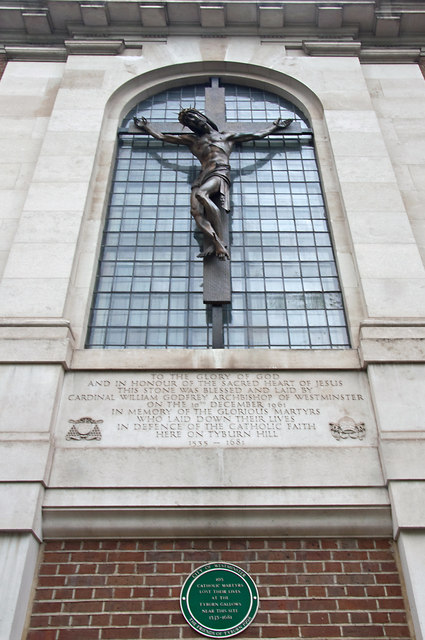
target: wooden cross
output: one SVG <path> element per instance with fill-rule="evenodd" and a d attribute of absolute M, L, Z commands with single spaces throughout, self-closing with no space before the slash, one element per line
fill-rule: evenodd
<path fill-rule="evenodd" d="M 223 305 L 231 303 L 231 281 L 230 260 L 222 260 L 213 254 L 203 258 L 203 303 L 212 305 L 212 348 L 224 348 L 223 329 Z M 245 132 L 248 124 L 250 133 L 261 131 L 272 123 L 259 121 L 253 122 L 232 122 L 226 120 L 225 111 L 225 89 L 219 86 L 219 78 L 211 78 L 211 86 L 205 89 L 205 115 L 215 123 L 220 131 Z M 182 127 L 180 123 L 160 122 L 154 121 L 155 128 L 163 133 L 182 134 Z M 294 122 L 276 134 L 280 136 L 310 133 L 310 131 L 301 128 L 299 122 Z M 226 211 L 221 208 L 222 238 L 226 246 L 229 247 L 229 217 Z M 128 133 L 144 135 L 134 124 L 130 124 Z"/>

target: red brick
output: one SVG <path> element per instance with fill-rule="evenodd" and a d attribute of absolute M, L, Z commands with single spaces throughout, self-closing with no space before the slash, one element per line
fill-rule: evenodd
<path fill-rule="evenodd" d="M 66 579 L 66 586 L 94 586 L 104 586 L 106 582 L 106 576 L 88 575 L 69 575 Z"/>
<path fill-rule="evenodd" d="M 299 636 L 298 627 L 294 626 L 263 626 L 261 629 L 263 638 L 298 638 Z"/>
<path fill-rule="evenodd" d="M 89 561 L 99 563 L 106 562 L 106 552 L 104 551 L 82 550 L 84 551 L 75 551 L 70 553 L 70 561 L 76 563 L 84 562 L 84 563 Z"/>
<path fill-rule="evenodd" d="M 179 563 L 174 563 L 174 570 L 176 573 L 189 574 L 192 570 L 192 564 L 189 562 L 177 562 Z"/>
<path fill-rule="evenodd" d="M 403 638 L 410 639 L 410 633 L 409 629 L 407 625 L 399 625 L 401 626 L 393 625 L 387 625 L 385 628 L 387 637 L 394 638 Z"/>
<path fill-rule="evenodd" d="M 124 551 L 118 550 L 114 551 L 108 551 L 106 560 L 109 562 L 132 562 L 141 561 L 141 555 L 139 551 Z"/>
<path fill-rule="evenodd" d="M 338 548 L 338 541 L 331 539 L 323 539 L 322 542 L 322 549 L 334 549 Z"/>
<path fill-rule="evenodd" d="M 94 563 L 81 563 L 76 565 L 76 569 L 75 573 L 82 574 L 93 574 L 97 573 L 98 564 Z"/>
<path fill-rule="evenodd" d="M 172 586 L 176 585 L 181 584 L 181 577 L 174 575 L 151 575 L 145 583 L 154 586 Z M 135 580 L 137 576 L 134 576 Z"/>
<path fill-rule="evenodd" d="M 91 625 L 94 627 L 104 627 L 109 626 L 110 620 L 110 614 L 91 614 Z"/>
<path fill-rule="evenodd" d="M 307 597 L 309 587 L 301 586 L 295 586 L 291 585 L 287 587 L 288 597 L 295 598 L 303 598 Z"/>
<path fill-rule="evenodd" d="M 81 628 L 76 629 L 63 629 L 59 630 L 58 640 L 98 640 L 99 636 L 99 629 Z"/>
<path fill-rule="evenodd" d="M 66 563 L 72 561 L 71 556 L 73 555 L 68 551 L 63 551 L 59 552 L 57 551 L 50 553 L 46 550 L 44 554 L 42 566 L 49 564 L 53 564 Z"/>
<path fill-rule="evenodd" d="M 36 591 L 35 596 L 35 600 L 51 600 L 53 597 L 54 590 L 51 588 L 42 589 L 38 588 Z"/>
<path fill-rule="evenodd" d="M 296 559 L 304 561 L 326 561 L 331 560 L 331 552 L 326 550 L 300 550 L 295 553 Z"/>
<path fill-rule="evenodd" d="M 141 636 L 141 629 L 137 627 L 133 627 L 117 628 L 112 627 L 110 628 L 102 630 L 102 634 L 101 636 L 102 640 L 128 640 L 139 639 Z"/>
<path fill-rule="evenodd" d="M 404 602 L 402 598 L 383 598 L 378 600 L 378 604 L 380 609 L 388 609 L 393 610 L 398 609 L 403 610 L 404 608 Z"/>
<path fill-rule="evenodd" d="M 45 630 L 30 630 L 26 636 L 26 640 L 56 640 L 56 630 L 43 629 Z"/>
<path fill-rule="evenodd" d="M 133 626 L 147 626 L 149 623 L 150 614 L 146 613 L 132 613 L 130 617 L 130 624 Z"/>
<path fill-rule="evenodd" d="M 119 548 L 122 550 L 138 550 L 139 545 L 137 540 L 122 540 L 120 541 L 119 542 Z"/>
<path fill-rule="evenodd" d="M 113 597 L 114 589 L 111 587 L 98 587 L 93 590 L 93 597 L 96 599 L 106 599 L 111 598 Z"/>
<path fill-rule="evenodd" d="M 389 618 L 392 623 L 406 623 L 407 621 L 406 611 L 395 611 L 393 612 L 388 612 Z"/>
<path fill-rule="evenodd" d="M 326 596 L 329 597 L 340 597 L 346 595 L 346 591 L 347 587 L 342 586 L 338 585 L 339 586 L 330 585 L 326 587 Z"/>
<path fill-rule="evenodd" d="M 370 599 L 354 598 L 350 599 L 338 599 L 338 605 L 340 610 L 352 610 L 350 611 L 359 610 L 373 610 L 377 608 L 376 600 Z"/>
<path fill-rule="evenodd" d="M 258 549 L 256 550 L 264 549 L 265 547 L 265 542 L 262 540 L 257 539 L 253 539 L 248 541 L 248 547 L 251 549 Z"/>
<path fill-rule="evenodd" d="M 170 593 L 169 587 L 142 587 L 140 588 L 134 588 L 133 593 L 134 591 L 134 597 L 145 597 L 146 594 L 143 593 L 143 590 L 148 590 L 152 598 L 160 598 L 169 597 Z"/>
<path fill-rule="evenodd" d="M 43 563 L 40 567 L 39 571 L 39 575 L 41 576 L 45 576 L 56 575 L 58 572 L 58 566 L 55 564 L 49 564 Z"/>
<path fill-rule="evenodd" d="M 66 544 L 62 541 L 50 541 L 47 546 L 46 544 L 44 547 L 44 554 L 50 551 L 50 552 L 64 549 L 65 545 Z"/>
<path fill-rule="evenodd" d="M 291 612 L 289 615 L 290 622 L 292 625 L 296 624 L 300 625 L 301 624 L 307 624 L 309 620 L 309 614 L 306 612 Z"/>
<path fill-rule="evenodd" d="M 79 546 L 75 547 L 77 548 L 89 550 L 97 550 L 102 548 L 105 541 L 89 539 L 82 541 Z M 72 543 L 67 543 L 65 544 L 65 548 L 72 548 Z M 117 541 L 110 541 L 114 548 L 115 548 L 117 544 Z"/>
<path fill-rule="evenodd" d="M 310 625 L 306 626 L 300 627 L 301 638 L 331 638 L 340 637 L 340 628 L 337 626 L 321 625 L 319 626 Z"/>
<path fill-rule="evenodd" d="M 136 611 L 141 611 L 142 607 L 142 601 L 138 600 L 121 600 L 119 601 L 107 601 L 103 604 L 105 604 L 105 611 L 115 612 L 118 611 L 122 612 L 129 611 L 127 612 Z"/>
<path fill-rule="evenodd" d="M 307 585 L 312 584 L 324 584 L 322 585 L 334 584 L 334 576 L 326 574 L 308 574 L 304 575 L 298 575 L 297 580 L 298 584 L 303 584 Z"/>
<path fill-rule="evenodd" d="M 309 599 L 300 601 L 299 606 L 301 611 L 310 611 L 329 610 L 333 610 L 337 608 L 337 604 L 335 600 L 331 599 Z"/>
<path fill-rule="evenodd" d="M 171 551 L 175 549 L 175 541 L 173 540 L 157 540 L 154 544 L 154 550 L 171 550 Z M 186 540 L 184 541 L 186 548 L 193 548 L 193 543 L 195 542 L 190 540 Z"/>
<path fill-rule="evenodd" d="M 99 575 L 104 575 L 117 572 L 118 573 L 122 572 L 123 573 L 134 573 L 134 564 L 128 565 L 133 569 L 130 571 L 124 571 L 119 568 L 123 565 L 117 565 L 111 562 L 102 562 L 97 565 L 97 570 L 94 571 Z M 79 573 L 87 573 L 84 571 L 80 570 Z"/>
<path fill-rule="evenodd" d="M 111 618 L 110 624 L 113 626 L 126 626 L 130 625 L 130 614 L 128 613 L 116 613 L 118 614 L 112 613 Z"/>
<path fill-rule="evenodd" d="M 168 613 L 152 613 L 151 616 L 151 624 L 154 626 L 164 625 L 166 626 L 170 624 L 170 614 Z"/>
<path fill-rule="evenodd" d="M 290 614 L 283 612 L 270 612 L 268 615 L 270 623 L 273 625 L 279 624 L 283 624 L 287 625 L 289 622 L 289 616 Z M 256 619 L 256 623 L 260 624 L 263 622 L 262 621 L 259 614 L 257 614 Z"/>
<path fill-rule="evenodd" d="M 344 574 L 342 575 L 337 575 L 336 580 L 338 584 L 374 584 L 375 580 L 379 575 L 375 576 L 370 574 Z"/>
<path fill-rule="evenodd" d="M 381 597 L 386 595 L 386 590 L 385 586 L 379 585 L 369 585 L 365 587 L 367 597 Z M 401 595 L 401 589 L 399 594 L 393 594 L 395 595 Z"/>
<path fill-rule="evenodd" d="M 353 626 L 342 626 L 342 633 L 343 637 L 364 638 L 372 638 L 375 640 L 385 636 L 385 632 L 384 627 L 380 626 L 372 625 L 357 625 Z"/>
<path fill-rule="evenodd" d="M 293 601 L 290 599 L 268 599 L 266 600 L 264 599 L 260 601 L 264 607 L 267 603 L 268 610 L 290 610 L 293 604 L 298 607 L 298 601 Z"/>
<path fill-rule="evenodd" d="M 58 575 L 66 575 L 73 574 L 77 573 L 77 570 L 79 565 L 70 563 L 68 564 L 60 564 L 58 567 Z M 95 569 L 95 565 L 93 565 L 94 569 L 93 570 Z"/>
<path fill-rule="evenodd" d="M 176 632 L 176 628 L 170 627 L 166 628 L 162 627 L 152 627 L 141 629 L 141 638 L 146 639 L 155 639 L 164 640 L 171 639 L 176 640 L 174 639 L 178 637 L 178 633 Z"/>
<path fill-rule="evenodd" d="M 277 572 L 281 573 L 285 572 L 287 564 L 283 561 L 281 562 L 269 562 L 266 568 L 265 563 L 262 567 L 258 567 L 255 565 L 257 570 L 259 571 L 264 570 L 262 571 L 266 571 L 269 573 L 277 573 Z"/>
<path fill-rule="evenodd" d="M 328 573 L 341 573 L 342 569 L 342 565 L 341 562 L 330 561 L 326 561 L 324 564 L 324 571 Z"/>
<path fill-rule="evenodd" d="M 343 539 L 345 538 L 338 540 L 338 545 L 340 549 L 355 549 L 359 548 L 359 540 L 355 539 Z"/>
<path fill-rule="evenodd" d="M 78 600 L 78 599 L 87 600 L 92 598 L 93 596 L 93 591 L 95 591 L 91 588 L 77 588 L 73 590 L 74 594 L 73 599 Z M 68 595 L 67 599 L 70 599 Z"/>
<path fill-rule="evenodd" d="M 80 613 L 91 612 L 96 613 L 102 611 L 103 605 L 102 601 L 92 600 L 88 601 L 64 602 L 63 605 L 63 611 L 71 613 Z"/>
<path fill-rule="evenodd" d="M 33 608 L 33 613 L 46 613 L 44 614 L 58 613 L 61 611 L 62 603 L 59 601 L 44 601 L 40 602 L 35 602 Z"/>
<path fill-rule="evenodd" d="M 346 595 L 350 597 L 365 597 L 366 593 L 366 589 L 364 586 L 358 585 L 347 585 L 345 588 Z"/>
<path fill-rule="evenodd" d="M 306 549 L 320 549 L 321 547 L 321 541 L 316 539 L 307 539 L 302 541 L 302 546 Z"/>
<path fill-rule="evenodd" d="M 75 594 L 75 590 L 71 588 L 56 588 L 54 591 L 54 599 L 59 600 L 72 599 L 74 592 Z"/>
<path fill-rule="evenodd" d="M 91 616 L 87 615 L 80 615 L 72 614 L 72 623 L 62 621 L 58 621 L 56 617 L 52 618 L 52 625 L 59 626 L 87 626 L 91 625 L 91 619 L 90 621 Z"/>
<path fill-rule="evenodd" d="M 306 571 L 309 573 L 323 573 L 324 566 L 322 562 L 307 562 L 306 565 Z"/>
<path fill-rule="evenodd" d="M 387 619 L 378 620 L 376 616 L 377 612 L 370 613 L 365 611 L 351 611 L 350 616 L 351 622 L 357 624 L 367 624 L 371 622 L 374 623 L 382 623 L 387 621 Z M 384 619 L 386 614 L 383 614 Z M 370 619 L 371 616 L 371 621 Z"/>
<path fill-rule="evenodd" d="M 334 624 L 345 624 L 349 622 L 349 613 L 347 612 L 335 611 L 329 613 L 329 618 L 331 623 Z"/>
<path fill-rule="evenodd" d="M 144 576 L 138 575 L 126 575 L 122 576 L 114 574 L 110 575 L 104 576 L 98 576 L 98 579 L 102 578 L 102 582 L 99 582 L 99 584 L 105 584 L 109 586 L 124 586 L 128 585 L 141 586 L 144 584 Z"/>
<path fill-rule="evenodd" d="M 114 599 L 127 599 L 133 596 L 136 597 L 140 597 L 133 592 L 136 590 L 131 587 L 115 587 L 111 592 L 113 591 Z M 150 589 L 147 587 L 138 587 L 135 589 L 143 589 L 146 596 L 150 595 Z"/>
<path fill-rule="evenodd" d="M 167 610 L 171 612 L 178 610 L 179 606 L 178 601 L 169 599 L 171 600 L 145 600 L 145 610 L 150 612 L 157 611 L 162 611 Z"/>
<path fill-rule="evenodd" d="M 328 624 L 329 622 L 329 613 L 325 612 L 321 611 L 323 612 L 311 612 L 309 615 L 309 622 L 312 624 Z"/>

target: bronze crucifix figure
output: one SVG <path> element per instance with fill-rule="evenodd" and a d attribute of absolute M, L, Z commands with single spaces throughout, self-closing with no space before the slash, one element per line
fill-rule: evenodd
<path fill-rule="evenodd" d="M 279 118 L 267 129 L 254 133 L 220 132 L 216 124 L 206 116 L 196 109 L 188 108 L 180 111 L 178 118 L 180 123 L 189 128 L 193 132 L 189 134 L 184 133 L 175 135 L 156 131 L 145 118 L 134 118 L 134 122 L 137 128 L 159 140 L 174 144 L 186 145 L 201 164 L 201 171 L 192 184 L 190 211 L 204 237 L 204 249 L 198 256 L 205 258 L 214 254 L 222 261 L 230 258 L 223 234 L 221 211 L 230 212 L 230 162 L 229 158 L 235 143 L 239 143 L 262 139 L 285 128 L 291 124 L 292 119 L 283 120 Z"/>

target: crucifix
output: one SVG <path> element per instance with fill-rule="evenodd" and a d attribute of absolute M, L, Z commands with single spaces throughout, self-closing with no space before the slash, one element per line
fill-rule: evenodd
<path fill-rule="evenodd" d="M 203 249 L 199 257 L 203 258 L 204 265 L 203 296 L 204 304 L 212 304 L 212 348 L 223 348 L 223 305 L 231 303 L 231 291 L 228 214 L 230 210 L 230 169 L 229 158 L 234 145 L 248 141 L 260 140 L 270 135 L 286 131 L 291 134 L 300 133 L 298 123 L 293 123 L 292 119 L 283 120 L 279 118 L 272 124 L 260 122 L 250 123 L 251 132 L 244 132 L 242 123 L 225 121 L 225 90 L 219 86 L 218 79 L 212 78 L 211 85 L 205 91 L 205 115 L 194 108 L 181 109 L 178 117 L 180 124 L 190 129 L 191 133 L 177 132 L 176 127 L 166 123 L 155 123 L 155 128 L 144 118 L 134 118 L 134 125 L 129 129 L 131 133 L 144 133 L 164 142 L 186 145 L 201 164 L 201 171 L 192 184 L 190 210 L 203 237 Z M 167 131 L 158 131 L 156 127 Z"/>

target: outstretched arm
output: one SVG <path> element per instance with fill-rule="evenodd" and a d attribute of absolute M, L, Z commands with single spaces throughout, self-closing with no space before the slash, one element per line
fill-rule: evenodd
<path fill-rule="evenodd" d="M 262 131 L 255 133 L 234 133 L 230 134 L 230 139 L 236 142 L 245 142 L 255 140 L 259 140 L 288 127 L 293 121 L 293 119 L 287 119 L 283 120 L 279 117 L 270 127 Z"/>
<path fill-rule="evenodd" d="M 192 144 L 192 137 L 187 134 L 176 135 L 170 134 L 164 134 L 155 130 L 151 125 L 147 119 L 143 117 L 141 118 L 134 117 L 133 119 L 135 126 L 144 132 L 159 140 L 175 144 L 183 144 L 189 146 Z"/>

